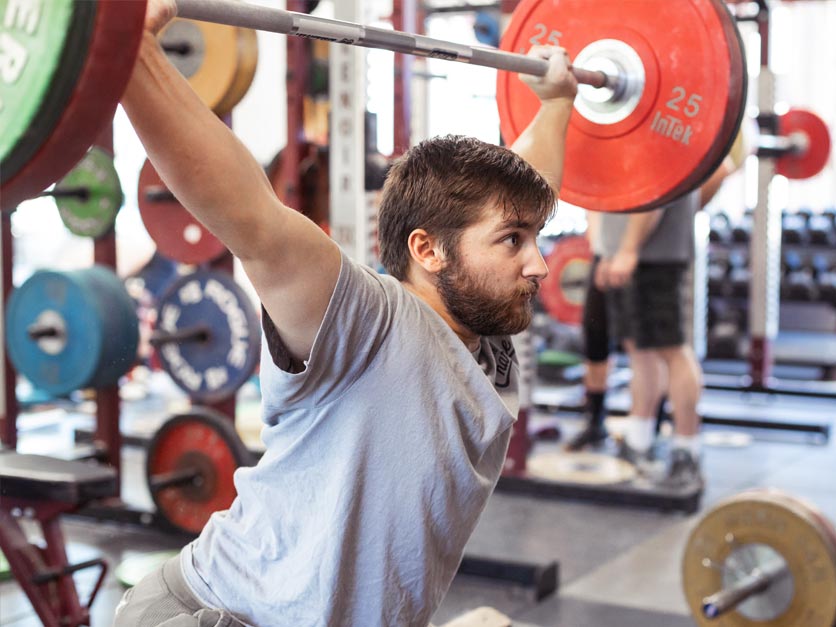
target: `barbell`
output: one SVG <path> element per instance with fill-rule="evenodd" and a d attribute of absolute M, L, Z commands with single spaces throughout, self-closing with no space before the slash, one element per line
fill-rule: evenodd
<path fill-rule="evenodd" d="M 615 212 L 656 208 L 697 187 L 717 166 L 729 150 L 742 118 L 746 89 L 744 53 L 735 23 L 722 0 L 682 0 L 658 11 L 658 0 L 562 0 L 523 0 L 514 14 L 500 49 L 469 46 L 418 35 L 227 0 L 178 0 L 179 17 L 498 68 L 497 90 L 502 132 L 506 143 L 512 143 L 540 106 L 534 94 L 513 73 L 545 75 L 548 62 L 521 54 L 534 44 L 562 45 L 579 66 L 573 70 L 581 84 L 567 138 L 567 157 L 561 195 L 564 200 L 590 209 Z M 143 28 L 146 0 L 0 0 L 0 208 L 7 210 L 36 195 L 68 171 L 77 162 L 111 118 L 133 68 Z"/>
<path fill-rule="evenodd" d="M 758 625 L 773 627 L 832 627 L 836 618 L 836 531 L 830 521 L 814 506 L 789 494 L 772 489 L 753 489 L 723 500 L 706 513 L 693 529 L 687 541 L 682 562 L 682 580 L 686 599 L 699 626 L 720 625 L 735 627 Z"/>
<path fill-rule="evenodd" d="M 229 508 L 237 494 L 232 477 L 236 469 L 243 466 L 251 466 L 256 462 L 228 418 L 208 408 L 194 406 L 186 413 L 176 415 L 166 421 L 155 433 L 148 444 L 146 458 L 146 476 L 150 494 L 160 516 L 175 529 L 195 535 L 199 533 L 213 512 Z"/>

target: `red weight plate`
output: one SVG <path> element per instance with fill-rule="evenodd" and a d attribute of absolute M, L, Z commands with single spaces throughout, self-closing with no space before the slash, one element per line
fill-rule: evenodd
<path fill-rule="evenodd" d="M 608 119 L 588 115 L 577 99 L 569 127 L 561 198 L 572 204 L 594 210 L 618 212 L 648 209 L 666 203 L 690 190 L 708 177 L 732 144 L 742 115 L 746 88 L 744 58 L 734 22 L 721 0 L 684 0 L 666 3 L 663 12 L 657 0 L 523 0 L 515 11 L 500 47 L 507 51 L 524 53 L 534 44 L 556 44 L 566 48 L 573 60 L 613 40 L 630 51 L 645 73 L 644 86 L 632 110 L 625 109 L 622 118 Z M 537 98 L 515 73 L 499 72 L 497 94 L 502 133 L 506 143 L 512 143 L 531 120 L 539 107 Z"/>
<path fill-rule="evenodd" d="M 166 197 L 168 191 L 150 161 L 146 160 L 140 172 L 139 183 L 138 201 L 141 217 L 146 228 L 161 254 L 170 259 L 183 263 L 193 265 L 202 264 L 217 258 L 227 251 L 227 248 L 198 221 L 173 197 Z M 161 194 L 163 198 L 155 198 L 154 194 Z"/>
<path fill-rule="evenodd" d="M 90 36 L 86 61 L 65 109 L 51 134 L 41 147 L 3 187 L 0 205 L 4 209 L 11 209 L 23 201 L 33 197 L 66 174 L 84 155 L 97 136 L 112 119 L 119 100 L 131 75 L 143 30 L 146 0 L 123 1 L 119 0 L 98 0 L 98 7 L 93 30 Z"/>
<path fill-rule="evenodd" d="M 716 141 L 700 168 L 695 169 L 691 176 L 686 178 L 680 187 L 675 189 L 666 197 L 661 199 L 660 205 L 669 204 L 704 183 L 719 166 L 732 149 L 743 122 L 748 92 L 748 77 L 744 43 L 736 21 L 725 2 L 708 1 L 716 12 L 726 41 L 726 49 L 729 55 L 729 105 Z"/>
<path fill-rule="evenodd" d="M 562 238 L 556 242 L 552 251 L 546 259 L 549 275 L 541 284 L 540 299 L 549 314 L 557 321 L 565 324 L 576 325 L 581 324 L 592 255 L 587 237 L 575 235 Z"/>
<path fill-rule="evenodd" d="M 159 489 L 151 488 L 151 494 L 161 516 L 178 529 L 195 534 L 199 533 L 213 512 L 228 509 L 236 496 L 233 475 L 237 467 L 252 465 L 253 459 L 235 431 L 231 420 L 213 411 L 196 408 L 188 414 L 177 415 L 168 420 L 154 435 L 148 447 L 146 471 L 149 486 L 153 486 L 156 479 L 163 475 L 193 467 L 201 472 L 201 481 L 196 485 L 163 487 Z"/>
<path fill-rule="evenodd" d="M 794 108 L 779 117 L 778 132 L 781 136 L 803 135 L 807 148 L 799 153 L 789 154 L 776 159 L 776 173 L 791 179 L 805 179 L 813 177 L 825 167 L 830 156 L 831 144 L 828 127 L 824 121 L 814 113 L 807 110 Z"/>

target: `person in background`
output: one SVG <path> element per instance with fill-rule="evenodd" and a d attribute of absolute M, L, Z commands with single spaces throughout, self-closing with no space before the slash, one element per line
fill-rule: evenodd
<path fill-rule="evenodd" d="M 694 216 L 717 192 L 723 180 L 740 165 L 728 157 L 701 187 L 662 208 L 635 214 L 602 214 L 597 236 L 593 238 L 593 253 L 600 259 L 595 268 L 594 287 L 605 294 L 609 334 L 620 342 L 628 357 L 632 373 L 630 384 L 631 402 L 619 455 L 641 467 L 651 459 L 660 404 L 666 396 L 671 403 L 674 429 L 670 458 L 660 484 L 674 488 L 702 485 L 700 431 L 700 419 L 697 409 L 702 387 L 702 369 L 689 340 L 686 326 L 690 319 L 684 307 L 688 270 L 694 258 Z"/>

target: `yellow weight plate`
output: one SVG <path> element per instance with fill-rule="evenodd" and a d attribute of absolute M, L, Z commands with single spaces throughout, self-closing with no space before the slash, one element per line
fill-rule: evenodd
<path fill-rule="evenodd" d="M 233 85 L 238 69 L 239 29 L 237 27 L 177 18 L 172 21 L 160 34 L 160 41 L 169 59 L 188 80 L 190 84 L 206 105 L 219 114 L 217 108 Z"/>
<path fill-rule="evenodd" d="M 258 44 L 256 32 L 251 29 L 237 28 L 237 55 L 238 61 L 237 68 L 232 80 L 229 90 L 213 110 L 219 115 L 224 115 L 230 112 L 243 98 L 251 86 L 257 66 L 258 58 Z"/>
<path fill-rule="evenodd" d="M 693 530 L 687 542 L 682 564 L 683 585 L 686 598 L 696 621 L 699 626 L 719 625 L 729 627 L 832 627 L 836 618 L 836 544 L 815 511 L 802 501 L 773 490 L 752 490 L 723 501 L 708 512 Z M 778 581 L 765 591 L 751 597 L 718 618 L 708 619 L 702 613 L 703 599 L 721 590 L 759 566 L 777 559 L 784 561 L 790 575 Z"/>
<path fill-rule="evenodd" d="M 579 484 L 598 485 L 614 484 L 632 480 L 637 474 L 636 468 L 627 462 L 612 456 L 585 452 L 574 453 L 568 452 L 551 452 L 532 455 L 527 462 L 527 472 L 530 476 L 547 480 Z"/>

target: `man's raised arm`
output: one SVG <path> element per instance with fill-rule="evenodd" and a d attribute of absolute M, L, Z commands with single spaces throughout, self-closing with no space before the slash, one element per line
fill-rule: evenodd
<path fill-rule="evenodd" d="M 312 222 L 278 200 L 261 166 L 227 126 L 204 104 L 165 56 L 156 39 L 156 34 L 173 15 L 173 4 L 167 0 L 151 0 L 137 63 L 121 103 L 160 176 L 179 201 L 238 257 L 288 349 L 299 360 L 308 356 L 339 274 L 340 254 L 337 245 Z"/>
<path fill-rule="evenodd" d="M 575 96 L 577 92 L 577 81 L 570 71 L 571 65 L 565 51 L 561 48 L 542 46 L 533 46 L 528 55 L 549 59 L 549 68 L 545 77 L 539 77 L 521 74 L 520 78 L 532 89 L 541 101 L 540 109 L 533 119 L 512 145 L 512 149 L 525 159 L 545 177 L 557 196 L 562 182 L 566 134 Z"/>

